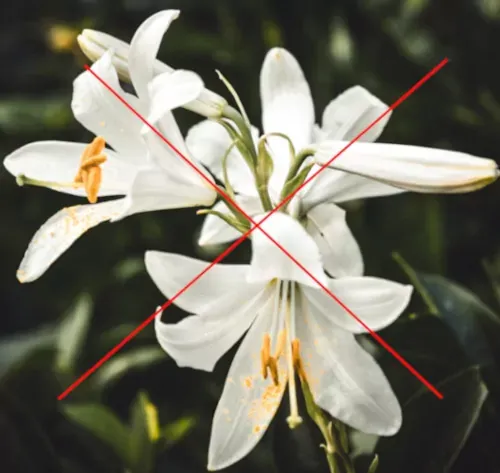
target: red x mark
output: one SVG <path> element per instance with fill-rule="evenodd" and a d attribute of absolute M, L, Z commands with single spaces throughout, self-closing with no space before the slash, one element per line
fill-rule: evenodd
<path fill-rule="evenodd" d="M 447 64 L 449 59 L 445 58 L 397 100 L 381 115 L 360 133 L 316 172 L 307 179 L 300 187 L 290 194 L 274 209 L 260 221 L 256 222 L 235 202 L 221 189 L 209 179 L 186 157 L 172 144 L 152 125 L 86 64 L 85 69 L 93 75 L 100 82 L 119 100 L 204 179 L 227 201 L 240 211 L 254 226 L 232 244 L 192 280 L 120 342 L 74 382 L 62 393 L 58 396 L 58 400 L 62 400 L 139 333 L 182 294 L 197 281 L 210 269 L 228 255 L 252 233 L 257 227 L 263 233 L 277 246 L 349 314 L 369 332 L 371 336 L 418 379 L 434 394 L 441 400 L 444 396 L 390 345 L 369 327 L 312 274 L 270 235 L 260 227 L 263 222 L 284 205 L 306 185 L 384 117 L 398 106 Z"/>

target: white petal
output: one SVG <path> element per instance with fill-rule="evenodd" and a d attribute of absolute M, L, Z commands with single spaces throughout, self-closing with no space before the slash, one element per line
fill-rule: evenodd
<path fill-rule="evenodd" d="M 240 232 L 229 225 L 217 216 L 208 214 L 203 224 L 198 243 L 200 246 L 220 244 L 235 240 L 241 236 Z M 258 197 L 252 197 L 244 196 L 236 196 L 235 201 L 250 217 L 263 213 L 262 205 Z M 219 201 L 212 209 L 225 214 L 232 215 L 224 201 Z"/>
<path fill-rule="evenodd" d="M 223 182 L 222 159 L 228 149 L 231 145 L 231 140 L 227 132 L 222 125 L 210 120 L 206 120 L 197 124 L 190 129 L 186 137 L 186 142 L 187 146 L 195 158 L 207 167 L 219 181 Z M 235 146 L 230 153 L 227 160 L 227 165 L 228 179 L 236 192 L 247 195 L 255 196 L 257 193 L 253 176 L 248 166 Z M 252 126 L 252 134 L 256 142 L 258 136 L 258 130 Z"/>
<path fill-rule="evenodd" d="M 371 277 L 345 277 L 338 279 L 330 279 L 328 283 L 329 290 L 363 322 L 369 328 L 373 331 L 378 331 L 394 322 L 408 305 L 413 290 L 412 286 L 404 285 L 384 279 Z M 344 329 L 354 333 L 363 333 L 367 332 L 363 325 L 338 304 L 326 291 L 307 288 L 303 288 L 304 293 L 311 304 L 333 323 Z"/>
<path fill-rule="evenodd" d="M 151 106 L 149 111 L 148 122 L 153 125 L 168 112 L 185 104 L 196 99 L 200 94 L 204 87 L 203 82 L 199 76 L 191 71 L 178 70 L 172 73 L 165 73 L 157 76 L 149 83 L 149 94 Z M 149 126 L 144 125 L 142 129 L 142 133 L 151 132 Z"/>
<path fill-rule="evenodd" d="M 319 287 L 314 280 L 265 234 L 260 230 L 262 229 L 278 243 L 318 280 L 323 284 L 327 283 L 326 276 L 322 268 L 321 257 L 319 250 L 313 239 L 300 224 L 300 223 L 284 213 L 277 212 L 270 215 L 261 226 L 252 233 L 252 259 L 248 276 L 248 282 L 269 282 L 275 278 L 299 282 L 312 287 Z M 266 216 L 260 215 L 255 218 L 255 222 L 260 222 Z"/>
<path fill-rule="evenodd" d="M 191 313 L 206 313 L 212 307 L 217 311 L 217 304 L 226 299 L 228 294 L 234 294 L 239 297 L 242 304 L 246 301 L 249 292 L 262 290 L 263 285 L 251 285 L 246 282 L 246 277 L 248 270 L 248 265 L 239 265 L 217 264 L 207 270 L 210 263 L 181 255 L 152 251 L 147 251 L 145 258 L 146 266 L 148 273 L 164 296 L 170 299 L 201 273 L 206 270 L 204 274 L 184 292 L 175 299 L 175 304 L 184 310 Z"/>
<path fill-rule="evenodd" d="M 143 212 L 200 206 L 208 206 L 212 205 L 216 198 L 216 194 L 215 190 L 207 185 L 194 186 L 189 183 L 179 181 L 171 177 L 160 169 L 156 168 L 148 168 L 138 172 L 127 195 L 122 211 L 114 220 L 120 219 L 130 215 Z"/>
<path fill-rule="evenodd" d="M 319 406 L 327 411 L 335 418 L 357 429 L 367 433 L 387 436 L 395 434 L 400 428 L 402 421 L 401 408 L 383 372 L 373 358 L 358 345 L 353 335 L 338 328 L 326 319 L 309 308 L 309 312 L 297 318 L 297 334 L 301 343 L 301 356 L 304 361 L 306 374 L 314 399 Z"/>
<path fill-rule="evenodd" d="M 265 133 L 278 132 L 283 133 L 291 139 L 297 151 L 312 142 L 312 133 L 314 122 L 314 107 L 309 87 L 298 62 L 287 50 L 279 48 L 273 48 L 267 54 L 261 71 L 260 84 L 262 107 L 262 120 Z M 285 140 L 276 137 L 268 140 L 274 161 L 274 170 L 270 186 L 278 194 L 282 187 L 290 165 L 289 146 Z"/>
<path fill-rule="evenodd" d="M 128 59 L 130 75 L 133 84 L 138 96 L 142 98 L 148 97 L 148 84 L 154 78 L 155 61 L 163 36 L 168 29 L 170 25 L 180 14 L 179 10 L 165 10 L 157 13 L 151 16 L 142 23 L 136 31 L 131 41 Z"/>
<path fill-rule="evenodd" d="M 322 126 L 323 131 L 327 133 L 329 139 L 340 140 L 352 140 L 382 115 L 389 107 L 361 86 L 355 86 L 348 89 L 330 102 L 323 113 Z M 368 142 L 376 141 L 382 132 L 388 121 L 392 112 L 386 115 L 358 139 L 359 141 Z"/>
<path fill-rule="evenodd" d="M 493 181 L 498 177 L 497 165 L 493 160 L 477 157 L 464 153 L 431 148 L 405 145 L 374 143 L 360 143 L 356 142 L 331 163 L 331 167 L 385 182 L 404 189 L 422 192 L 433 192 L 448 193 L 465 192 L 476 190 Z M 318 151 L 315 156 L 318 163 L 322 164 L 330 161 L 331 157 L 343 149 L 349 143 L 341 141 L 327 141 L 318 146 Z"/>
<path fill-rule="evenodd" d="M 325 168 L 320 171 L 303 189 L 301 196 L 302 202 L 302 211 L 305 212 L 317 205 L 326 202 L 332 202 L 339 203 L 359 199 L 399 194 L 406 191 L 405 190 L 371 179 L 330 168 Z M 310 176 L 316 173 L 321 168 L 318 166 L 314 166 L 311 170 Z"/>
<path fill-rule="evenodd" d="M 120 209 L 123 204 L 123 199 L 94 204 L 77 206 L 62 209 L 43 224 L 33 237 L 28 247 L 18 270 L 17 275 L 20 282 L 32 282 L 41 276 L 55 261 L 65 251 L 84 233 L 98 224 L 111 219 Z"/>
<path fill-rule="evenodd" d="M 161 120 L 157 128 L 159 133 L 153 132 L 144 135 L 150 154 L 151 162 L 180 183 L 190 186 L 207 188 L 211 189 L 214 197 L 211 202 L 215 199 L 215 190 L 213 184 L 213 179 L 207 171 L 200 164 L 193 161 L 184 143 L 182 136 L 174 119 L 172 113 L 167 113 Z"/>
<path fill-rule="evenodd" d="M 85 71 L 76 78 L 73 84 L 73 94 L 71 106 L 75 117 L 82 125 L 97 136 L 101 136 L 125 159 L 132 163 L 143 164 L 146 160 L 146 148 L 140 133 L 142 122 L 109 90 L 89 71 Z M 116 72 L 111 62 L 112 53 L 108 52 L 92 65 L 92 70 L 101 79 L 112 88 L 112 90 L 139 112 L 143 113 L 142 106 L 136 97 L 123 91 L 120 86 Z"/>
<path fill-rule="evenodd" d="M 227 293 L 226 298 L 221 300 L 216 312 L 188 316 L 177 324 L 166 324 L 161 321 L 159 315 L 155 320 L 155 329 L 157 338 L 161 346 L 176 362 L 181 367 L 188 367 L 208 371 L 212 371 L 217 362 L 241 337 L 248 329 L 262 307 L 269 297 L 269 291 L 260 290 L 253 298 L 247 293 L 246 302 L 242 304 L 242 298 L 237 296 L 233 293 Z"/>
<path fill-rule="evenodd" d="M 264 334 L 268 333 L 273 341 L 282 328 L 277 324 L 273 312 L 273 298 L 270 298 L 266 308 L 260 313 L 244 339 L 236 354 L 227 377 L 223 392 L 215 413 L 211 433 L 208 460 L 208 470 L 215 470 L 222 469 L 235 463 L 249 453 L 261 439 L 273 418 L 278 408 L 285 390 L 287 381 L 287 372 L 281 357 L 279 367 L 279 385 L 275 386 L 269 376 L 265 381 L 261 373 L 260 351 Z"/>
<path fill-rule="evenodd" d="M 44 141 L 31 143 L 16 150 L 5 158 L 4 165 L 9 172 L 16 177 L 22 175 L 28 178 L 48 182 L 56 182 L 69 184 L 73 182 L 79 168 L 82 154 L 87 145 L 82 143 L 51 141 Z M 98 196 L 105 196 L 125 194 L 137 171 L 137 167 L 121 159 L 120 155 L 107 148 L 104 152 L 108 159 L 102 166 L 102 181 Z M 62 187 L 54 185 L 48 187 L 58 191 L 74 195 L 84 196 L 85 192 L 82 188 Z"/>
<path fill-rule="evenodd" d="M 306 228 L 308 232 L 313 238 L 320 250 L 324 266 L 331 276 L 337 277 L 350 276 L 362 276 L 364 268 L 362 255 L 359 247 L 346 222 L 345 211 L 331 203 L 318 205 L 308 212 Z"/>

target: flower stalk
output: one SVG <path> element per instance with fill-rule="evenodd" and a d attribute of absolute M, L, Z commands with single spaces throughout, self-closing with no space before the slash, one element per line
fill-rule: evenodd
<path fill-rule="evenodd" d="M 320 446 L 324 449 L 329 468 L 331 473 L 356 473 L 353 465 L 348 453 L 348 442 L 345 425 L 340 422 L 329 420 L 327 416 L 315 403 L 306 378 L 300 377 L 301 386 L 308 414 L 318 427 L 326 442 Z"/>

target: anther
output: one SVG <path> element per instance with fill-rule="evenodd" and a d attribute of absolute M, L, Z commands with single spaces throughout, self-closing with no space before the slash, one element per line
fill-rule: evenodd
<path fill-rule="evenodd" d="M 292 348 L 292 352 L 293 364 L 299 376 L 303 381 L 307 380 L 306 374 L 304 366 L 303 361 L 300 354 L 300 339 L 295 339 L 291 341 Z"/>
<path fill-rule="evenodd" d="M 100 167 L 106 160 L 106 156 L 102 153 L 105 147 L 105 141 L 102 137 L 98 136 L 87 146 L 82 154 L 81 159 L 80 166 L 74 180 L 74 184 L 83 184 L 88 199 L 90 203 L 96 203 L 98 194 L 102 180 L 102 171 Z"/>
<path fill-rule="evenodd" d="M 261 369 L 262 375 L 264 379 L 267 379 L 267 369 L 269 364 L 270 354 L 270 338 L 269 334 L 265 334 L 264 336 L 263 343 L 261 350 Z"/>

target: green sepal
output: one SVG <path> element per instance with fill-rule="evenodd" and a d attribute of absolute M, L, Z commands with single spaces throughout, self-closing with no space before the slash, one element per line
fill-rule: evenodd
<path fill-rule="evenodd" d="M 310 171 L 315 164 L 313 163 L 306 166 L 291 179 L 286 182 L 284 186 L 280 197 L 281 201 L 282 201 L 292 194 L 303 184 L 307 177 Z"/>
<path fill-rule="evenodd" d="M 244 223 L 238 220 L 234 217 L 230 215 L 227 215 L 221 212 L 209 209 L 204 209 L 197 211 L 197 215 L 208 215 L 208 214 L 216 216 L 220 218 L 229 225 L 236 229 L 241 233 L 246 233 L 250 229 L 250 225 L 245 221 Z"/>

